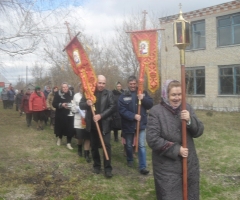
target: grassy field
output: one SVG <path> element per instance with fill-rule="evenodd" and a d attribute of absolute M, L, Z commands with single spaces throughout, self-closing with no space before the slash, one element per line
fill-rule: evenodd
<path fill-rule="evenodd" d="M 103 172 L 98 175 L 92 173 L 92 163 L 86 163 L 84 159 L 77 156 L 76 144 L 73 140 L 74 151 L 67 150 L 65 143 L 58 147 L 52 130 L 47 126 L 44 131 L 36 131 L 33 127 L 27 128 L 24 114 L 21 118 L 16 110 L 3 110 L 1 106 L 0 111 L 0 200 L 60 200 L 112 200 L 116 199 L 121 200 L 152 200 L 156 199 L 152 172 L 148 176 L 140 175 L 137 170 L 137 163 L 133 169 L 126 167 L 126 159 L 123 155 L 123 149 L 120 142 L 117 143 L 112 140 L 112 154 L 113 178 L 108 180 L 103 176 Z M 203 136 L 195 140 L 200 162 L 201 174 L 201 200 L 240 200 L 240 113 L 209 113 L 205 111 L 197 111 L 197 115 L 203 122 L 205 126 L 205 131 Z M 152 171 L 151 158 L 151 152 L 149 148 L 147 157 L 149 169 Z"/>

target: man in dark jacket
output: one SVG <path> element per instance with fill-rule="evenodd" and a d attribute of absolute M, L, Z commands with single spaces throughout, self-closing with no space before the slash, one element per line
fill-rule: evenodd
<path fill-rule="evenodd" d="M 96 99 L 95 107 L 96 109 L 94 117 L 91 111 L 91 107 L 89 107 L 93 105 L 93 102 L 84 96 L 81 100 L 79 105 L 82 110 L 86 110 L 86 115 L 85 119 L 86 123 L 86 130 L 90 132 L 91 136 L 91 140 L 92 156 L 94 163 L 93 162 L 94 173 L 99 174 L 101 167 L 101 161 L 99 152 L 98 148 L 101 146 L 99 137 L 98 132 L 96 126 L 96 122 L 98 122 L 106 149 L 109 159 L 107 161 L 104 154 L 104 167 L 105 175 L 108 179 L 112 177 L 111 154 L 110 133 L 111 129 L 110 125 L 111 121 L 111 116 L 115 110 L 115 106 L 114 99 L 113 95 L 111 91 L 105 89 L 106 85 L 106 79 L 103 75 L 99 75 L 98 77 L 96 89 L 95 93 Z"/>
<path fill-rule="evenodd" d="M 122 123 L 122 130 L 123 136 L 126 141 L 127 163 L 129 167 L 133 167 L 133 153 L 134 135 L 136 131 L 136 127 L 137 121 L 140 121 L 139 136 L 138 146 L 139 172 L 144 175 L 148 174 L 150 172 L 146 168 L 146 154 L 145 141 L 146 135 L 145 130 L 147 122 L 147 110 L 153 106 L 153 101 L 146 91 L 143 91 L 143 94 L 137 94 L 137 80 L 135 76 L 130 76 L 128 79 L 128 89 L 123 92 L 119 99 L 118 104 L 119 114 L 121 115 Z M 141 100 L 141 109 L 140 114 L 141 115 L 137 114 L 138 110 L 138 101 Z"/>

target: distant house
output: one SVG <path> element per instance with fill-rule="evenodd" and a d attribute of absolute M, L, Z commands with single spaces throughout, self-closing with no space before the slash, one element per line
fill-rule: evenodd
<path fill-rule="evenodd" d="M 32 92 L 35 88 L 35 87 L 32 83 L 28 83 L 26 87 L 27 90 L 28 88 L 32 90 Z"/>
<path fill-rule="evenodd" d="M 189 12 L 183 13 L 183 17 L 187 20 L 191 22 L 191 45 L 186 50 L 186 75 L 187 101 L 193 105 L 197 109 L 211 109 L 219 111 L 240 111 L 240 1 L 233 1 L 225 3 Z M 180 58 L 178 48 L 173 46 L 173 21 L 178 18 L 178 14 L 161 18 L 160 19 L 161 28 L 165 29 L 162 35 L 161 58 L 161 66 L 162 82 L 169 78 L 180 80 Z"/>

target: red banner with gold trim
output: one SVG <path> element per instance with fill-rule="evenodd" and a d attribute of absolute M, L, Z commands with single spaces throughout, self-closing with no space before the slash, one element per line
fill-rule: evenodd
<path fill-rule="evenodd" d="M 138 90 L 138 94 L 142 94 L 143 92 L 144 77 L 144 73 L 146 73 L 148 78 L 148 89 L 153 93 L 158 89 L 160 84 L 158 68 L 158 35 L 157 30 L 153 29 L 155 30 L 147 30 L 137 31 L 131 32 L 131 38 L 133 46 L 134 51 L 136 55 L 140 65 L 139 76 Z"/>
<path fill-rule="evenodd" d="M 97 80 L 96 76 L 90 61 L 89 60 L 88 56 L 83 47 L 76 36 L 69 42 L 65 49 L 67 52 L 68 57 L 72 68 L 75 74 L 79 76 L 81 80 L 86 98 L 86 99 L 90 99 L 94 104 L 96 101 L 96 97 L 94 96 Z"/>

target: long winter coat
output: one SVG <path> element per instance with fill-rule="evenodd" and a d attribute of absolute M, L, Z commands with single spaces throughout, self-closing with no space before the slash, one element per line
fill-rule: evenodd
<path fill-rule="evenodd" d="M 155 187 L 157 195 L 157 200 L 182 200 L 182 158 L 179 154 L 182 141 L 180 113 L 174 115 L 161 104 L 157 104 L 150 110 L 148 122 L 146 138 L 149 146 L 152 150 L 152 156 L 153 168 L 155 183 Z M 189 111 L 191 119 L 191 124 L 187 128 L 187 147 L 189 150 L 188 159 L 187 157 L 188 165 L 188 200 L 199 200 L 199 163 L 196 152 L 193 138 L 197 138 L 203 134 L 204 127 L 201 121 L 199 121 L 194 112 L 191 106 L 187 103 L 187 110 Z"/>
<path fill-rule="evenodd" d="M 22 99 L 21 108 L 21 110 L 25 112 L 26 113 L 31 113 L 31 111 L 29 109 L 29 101 L 31 93 L 25 93 L 25 94 Z"/>
<path fill-rule="evenodd" d="M 19 108 L 20 107 L 22 100 L 22 99 L 24 95 L 23 93 L 18 93 L 16 96 L 16 97 L 15 101 L 18 106 L 19 104 Z"/>
<path fill-rule="evenodd" d="M 113 93 L 116 107 L 116 112 L 113 113 L 112 118 L 113 120 L 111 124 L 111 128 L 114 130 L 121 130 L 121 117 L 118 110 L 118 100 L 120 96 L 124 91 L 124 90 L 119 91 L 115 89 L 111 92 Z"/>
<path fill-rule="evenodd" d="M 60 89 L 54 96 L 53 102 L 52 104 L 55 109 L 56 107 L 55 119 L 54 134 L 55 132 L 56 136 L 63 136 L 72 137 L 75 135 L 75 131 L 73 125 L 73 120 L 74 120 L 73 116 L 68 116 L 70 112 L 70 110 L 63 107 L 62 108 L 62 103 L 70 103 L 73 99 L 73 95 L 71 91 L 70 90 L 66 93 L 63 93 Z"/>
<path fill-rule="evenodd" d="M 41 96 L 37 96 L 39 95 L 35 92 L 34 92 L 30 95 L 29 104 L 29 110 L 32 111 L 42 111 L 46 109 L 46 102 L 45 97 L 43 93 L 44 92 L 41 92 Z"/>

